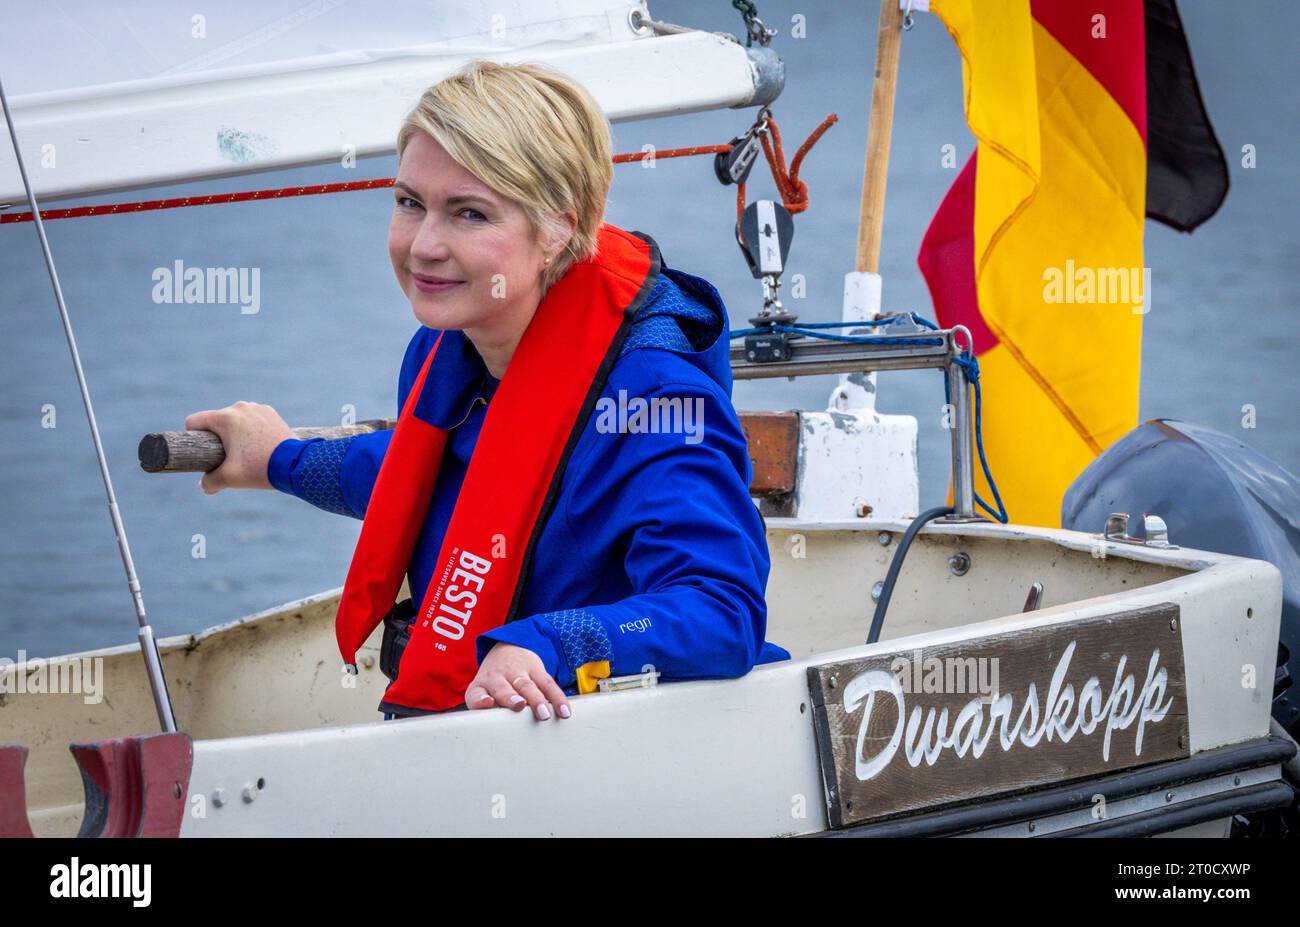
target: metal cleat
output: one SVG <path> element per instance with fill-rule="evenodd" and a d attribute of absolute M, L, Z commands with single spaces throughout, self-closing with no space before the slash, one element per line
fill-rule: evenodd
<path fill-rule="evenodd" d="M 1102 537 L 1108 541 L 1165 549 L 1177 549 L 1177 545 L 1173 545 L 1168 542 L 1168 532 L 1167 525 L 1161 517 L 1152 513 L 1143 513 L 1144 538 L 1134 537 L 1128 534 L 1129 514 L 1121 512 L 1109 514 Z"/>

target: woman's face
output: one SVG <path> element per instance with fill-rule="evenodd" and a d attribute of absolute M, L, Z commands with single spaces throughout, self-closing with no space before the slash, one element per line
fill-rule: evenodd
<path fill-rule="evenodd" d="M 425 327 L 487 333 L 525 328 L 540 299 L 540 279 L 548 254 L 534 236 L 522 206 L 498 194 L 453 160 L 431 135 L 419 132 L 412 137 L 402 155 L 394 191 L 395 203 L 388 239 L 390 256 L 399 284 L 410 300 L 415 316 Z"/>

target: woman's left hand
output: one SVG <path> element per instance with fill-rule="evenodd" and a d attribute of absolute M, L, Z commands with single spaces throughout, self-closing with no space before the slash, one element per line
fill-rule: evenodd
<path fill-rule="evenodd" d="M 526 705 L 530 705 L 537 720 L 543 721 L 552 717 L 550 705 L 554 705 L 559 717 L 568 718 L 571 713 L 570 704 L 562 689 L 547 672 L 540 657 L 530 649 L 498 641 L 488 653 L 466 691 L 466 706 L 471 709 L 488 708 L 500 705 L 519 712 Z"/>

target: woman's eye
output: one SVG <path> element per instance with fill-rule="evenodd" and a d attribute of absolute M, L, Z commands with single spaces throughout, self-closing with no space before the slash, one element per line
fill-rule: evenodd
<path fill-rule="evenodd" d="M 456 215 L 464 215 L 473 221 L 477 222 L 486 220 L 486 216 L 480 212 L 474 209 L 466 207 L 459 211 Z"/>
<path fill-rule="evenodd" d="M 420 205 L 418 201 L 410 197 L 396 197 L 396 204 L 398 207 L 411 208 L 420 208 Z"/>

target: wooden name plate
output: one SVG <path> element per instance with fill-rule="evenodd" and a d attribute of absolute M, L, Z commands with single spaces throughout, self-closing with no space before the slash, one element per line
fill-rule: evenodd
<path fill-rule="evenodd" d="M 833 827 L 1112 773 L 1126 768 L 1187 757 L 1189 748 L 1185 675 L 1179 606 L 1169 603 L 1038 629 L 1024 630 L 809 668 L 808 679 L 829 819 Z"/>

